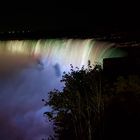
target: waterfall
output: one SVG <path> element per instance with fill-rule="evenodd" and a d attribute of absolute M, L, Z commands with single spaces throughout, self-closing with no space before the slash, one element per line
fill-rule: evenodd
<path fill-rule="evenodd" d="M 35 60 L 42 59 L 45 63 L 45 65 L 49 66 L 49 64 L 58 64 L 61 66 L 62 70 L 68 69 L 70 64 L 80 67 L 84 65 L 87 65 L 88 60 L 90 60 L 92 64 L 99 63 L 101 64 L 103 59 L 105 58 L 116 57 L 122 56 L 123 54 L 121 51 L 114 47 L 111 46 L 115 45 L 113 43 L 103 42 L 99 42 L 93 39 L 48 39 L 44 40 L 24 40 L 4 41 L 0 41 L 0 51 L 4 51 L 11 54 L 16 55 L 20 54 L 29 56 L 30 57 L 37 59 Z"/>
<path fill-rule="evenodd" d="M 10 138 L 10 140 L 30 140 L 28 139 L 36 140 L 40 140 L 42 137 L 47 136 L 52 132 L 51 125 L 47 120 L 46 124 L 43 116 L 43 112 L 50 108 L 43 107 L 43 103 L 41 101 L 42 98 L 47 98 L 47 93 L 54 88 L 61 89 L 63 85 L 60 82 L 61 76 L 64 71 L 68 71 L 70 68 L 70 64 L 80 67 L 87 64 L 88 60 L 90 60 L 92 64 L 98 63 L 102 63 L 103 58 L 112 57 L 118 57 L 124 55 L 121 51 L 114 47 L 113 48 L 114 43 L 100 42 L 93 39 L 49 39 L 45 40 L 18 40 L 4 41 L 0 41 L 0 115 L 0 139 L 6 140 Z M 11 74 L 11 70 L 14 75 L 11 77 L 7 74 Z M 9 76 L 2 77 L 4 74 Z"/>

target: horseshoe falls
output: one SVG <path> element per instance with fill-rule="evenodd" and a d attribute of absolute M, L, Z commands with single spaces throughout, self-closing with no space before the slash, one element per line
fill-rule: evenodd
<path fill-rule="evenodd" d="M 114 45 L 113 43 L 103 42 L 99 42 L 93 39 L 47 39 L 45 40 L 18 40 L 0 41 L 0 115 L 0 139 L 7 140 L 10 138 L 10 140 L 40 140 L 45 137 L 48 137 L 52 132 L 52 125 L 43 116 L 43 112 L 51 108 L 44 107 L 42 102 L 42 98 L 47 98 L 47 93 L 51 90 L 55 88 L 62 89 L 63 85 L 59 82 L 64 71 L 69 72 L 71 63 L 74 67 L 82 67 L 83 65 L 87 65 L 88 60 L 90 60 L 91 64 L 102 63 L 103 58 L 120 57 L 124 55 L 117 47 L 113 47 Z"/>

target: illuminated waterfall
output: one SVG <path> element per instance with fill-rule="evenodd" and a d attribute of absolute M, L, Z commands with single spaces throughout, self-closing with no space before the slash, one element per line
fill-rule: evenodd
<path fill-rule="evenodd" d="M 90 60 L 92 64 L 98 63 L 102 63 L 103 58 L 114 57 L 122 56 L 124 54 L 116 48 L 111 47 L 115 44 L 113 44 L 105 42 L 98 42 L 93 39 L 49 39 L 45 40 L 26 40 L 4 41 L 0 41 L 0 48 L 1 52 L 2 50 L 10 53 L 11 54 L 24 54 L 32 57 L 36 56 L 36 57 L 40 56 L 45 64 L 45 65 L 54 64 L 58 63 L 64 71 L 68 68 L 70 64 L 74 64 L 72 65 L 80 67 L 83 65 L 87 65 L 88 60 Z"/>
<path fill-rule="evenodd" d="M 76 66 L 80 67 L 83 65 L 87 65 L 88 60 L 90 60 L 92 64 L 98 63 L 102 63 L 103 58 L 110 57 L 118 57 L 124 54 L 117 48 L 113 47 L 114 44 L 107 43 L 103 42 L 98 42 L 93 39 L 49 39 L 47 40 L 22 40 L 4 41 L 0 41 L 0 115 L 1 119 L 0 131 L 0 135 L 4 133 L 4 139 L 9 139 L 9 135 L 11 140 L 16 140 L 17 138 L 27 140 L 40 140 L 44 137 L 48 137 L 52 132 L 52 126 L 48 121 L 44 120 L 43 114 L 48 108 L 42 104 L 41 99 L 44 98 L 46 99 L 49 91 L 55 88 L 61 90 L 64 84 L 60 83 L 61 76 L 64 71 L 69 71 L 71 63 L 75 68 Z M 43 68 L 40 69 L 42 63 Z M 9 75 L 9 73 L 14 75 Z"/>

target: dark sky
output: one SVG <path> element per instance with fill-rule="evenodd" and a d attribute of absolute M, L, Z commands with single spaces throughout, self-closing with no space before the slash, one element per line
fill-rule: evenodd
<path fill-rule="evenodd" d="M 63 31 L 78 31 L 76 30 L 83 31 L 93 31 L 97 30 L 101 31 L 108 30 L 139 30 L 139 9 L 131 4 L 125 3 L 124 4 L 120 3 L 116 3 L 114 2 L 105 4 L 103 3 L 92 3 L 86 4 L 88 3 L 79 4 L 66 2 L 61 4 L 57 2 L 53 3 L 54 2 L 50 3 L 38 3 L 34 4 L 34 2 L 32 5 L 27 3 L 21 4 L 20 5 L 5 9 L 0 11 L 1 22 L 0 23 L 0 31 L 24 29 L 26 30 L 30 29 L 32 30 Z M 64 4 L 64 6 L 61 5 Z"/>
<path fill-rule="evenodd" d="M 52 31 L 57 31 L 60 33 L 61 31 L 66 32 L 73 32 L 77 31 L 86 32 L 92 32 L 97 31 L 101 32 L 112 31 L 140 31 L 140 27 L 139 14 L 140 11 L 138 7 L 135 6 L 138 4 L 129 3 L 131 4 L 125 3 L 116 3 L 114 0 L 112 3 L 108 2 L 88 3 L 80 3 L 68 2 L 62 3 L 56 2 L 52 1 L 54 2 L 40 3 L 42 2 L 35 3 L 35 2 L 30 4 L 26 2 L 24 3 L 20 3 L 17 5 L 12 6 L 9 8 L 5 8 L 0 11 L 0 31 L 17 30 L 40 30 L 49 31 L 54 32 Z"/>

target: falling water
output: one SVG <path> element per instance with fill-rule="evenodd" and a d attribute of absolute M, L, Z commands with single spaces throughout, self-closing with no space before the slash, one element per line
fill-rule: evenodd
<path fill-rule="evenodd" d="M 10 138 L 10 140 L 30 140 L 28 139 L 36 140 L 40 140 L 43 136 L 47 136 L 52 132 L 51 125 L 47 122 L 46 124 L 43 116 L 43 112 L 48 108 L 44 108 L 41 99 L 43 98 L 47 98 L 47 93 L 54 88 L 62 89 L 62 86 L 59 81 L 60 81 L 63 71 L 68 71 L 71 65 L 80 67 L 87 64 L 88 60 L 90 60 L 92 64 L 98 63 L 102 63 L 103 58 L 114 57 L 118 57 L 124 55 L 121 51 L 113 47 L 114 44 L 105 42 L 98 42 L 93 39 L 84 39 L 86 40 L 78 39 L 49 39 L 47 40 L 28 40 L 0 41 L 0 115 L 0 139 L 6 140 Z"/>

